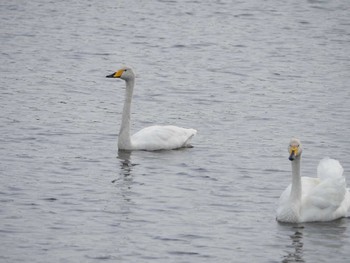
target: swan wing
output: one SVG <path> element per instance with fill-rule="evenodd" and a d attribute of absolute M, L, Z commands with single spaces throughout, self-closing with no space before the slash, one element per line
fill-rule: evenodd
<path fill-rule="evenodd" d="M 346 184 L 344 176 L 339 178 L 330 178 L 322 181 L 308 193 L 306 194 L 302 200 L 302 213 L 303 221 L 326 221 L 333 220 L 340 217 L 345 216 L 350 204 L 349 194 L 346 188 Z"/>
<path fill-rule="evenodd" d="M 291 183 L 282 193 L 279 200 L 279 207 L 282 207 L 284 204 L 289 203 L 290 197 L 291 187 Z"/>
<path fill-rule="evenodd" d="M 134 134 L 131 138 L 133 148 L 143 150 L 147 150 L 151 151 L 156 150 L 167 150 L 180 148 L 188 146 L 189 140 L 198 132 L 193 129 L 188 129 L 170 125 L 168 126 L 152 126 L 145 128 Z"/>
<path fill-rule="evenodd" d="M 327 157 L 321 160 L 317 168 L 317 172 L 318 178 L 303 177 L 302 185 L 303 189 L 303 199 L 309 206 L 313 206 L 319 209 L 325 209 L 329 208 L 336 209 L 343 202 L 346 191 L 346 184 L 345 179 L 342 175 L 344 170 L 338 161 Z M 314 185 L 311 186 L 312 178 L 314 182 L 318 182 Z"/>
<path fill-rule="evenodd" d="M 320 161 L 318 166 L 317 169 L 317 175 L 320 180 L 325 180 L 331 178 L 341 178 L 343 174 L 343 168 L 339 162 L 338 160 L 332 159 L 328 157 L 326 157 Z"/>
<path fill-rule="evenodd" d="M 320 184 L 320 180 L 319 178 L 307 177 L 301 177 L 302 187 L 302 199 L 305 198 L 310 195 L 310 191 L 311 192 Z"/>
<path fill-rule="evenodd" d="M 316 207 L 320 209 L 325 209 L 329 208 L 336 209 L 341 204 L 345 197 L 346 191 L 346 185 L 345 178 L 332 178 L 325 180 L 321 181 L 319 185 L 310 191 L 310 193 L 305 197 L 305 201 L 309 204 Z"/>

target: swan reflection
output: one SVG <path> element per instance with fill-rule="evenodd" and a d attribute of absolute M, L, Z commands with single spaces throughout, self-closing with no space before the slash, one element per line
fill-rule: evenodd
<path fill-rule="evenodd" d="M 282 261 L 283 263 L 296 262 L 305 262 L 303 258 L 303 234 L 299 228 L 294 234 L 289 237 L 292 239 L 292 249 L 293 247 L 294 251 L 290 252 L 286 255 Z"/>
<path fill-rule="evenodd" d="M 118 158 L 120 162 L 119 167 L 120 165 L 119 176 L 118 178 L 113 180 L 112 183 L 114 183 L 118 181 L 126 181 L 131 180 L 132 176 L 132 168 L 137 164 L 132 164 L 131 159 L 131 151 L 118 151 L 118 153 L 117 160 Z"/>
<path fill-rule="evenodd" d="M 121 174 L 125 177 L 127 177 L 131 175 L 131 171 L 132 171 L 133 164 L 132 164 L 130 159 L 132 151 L 118 151 L 118 156 L 116 157 L 120 160 Z"/>
<path fill-rule="evenodd" d="M 315 262 L 317 262 L 317 257 L 326 257 L 330 248 L 337 251 L 347 251 L 346 242 L 347 236 L 348 218 L 344 218 L 329 222 L 321 222 L 307 223 L 295 226 L 288 226 L 283 230 L 293 234 L 288 237 L 292 240 L 291 244 L 289 243 L 286 250 L 286 255 L 284 255 L 282 261 L 283 263 L 298 262 L 305 262 L 304 257 L 308 257 L 316 256 Z M 316 248 L 320 251 L 316 255 L 312 255 L 307 252 L 311 250 L 304 251 L 304 243 L 307 243 L 309 248 Z"/>

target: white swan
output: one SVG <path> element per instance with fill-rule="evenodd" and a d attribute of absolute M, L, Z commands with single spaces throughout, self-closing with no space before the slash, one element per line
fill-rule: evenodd
<path fill-rule="evenodd" d="M 302 222 L 325 221 L 329 221 L 345 217 L 350 206 L 350 196 L 349 189 L 346 188 L 346 183 L 342 167 L 338 161 L 327 157 L 321 160 L 317 169 L 318 178 L 304 177 L 300 177 L 300 165 L 302 149 L 299 139 L 292 139 L 289 146 L 289 150 L 292 169 L 292 182 L 280 196 L 279 205 L 277 212 L 277 220 L 282 222 L 297 223 Z"/>
<path fill-rule="evenodd" d="M 161 150 L 168 150 L 189 147 L 189 140 L 198 132 L 193 129 L 187 129 L 175 126 L 151 126 L 141 130 L 132 136 L 130 134 L 130 126 L 131 104 L 135 79 L 135 75 L 132 69 L 128 67 L 125 67 L 105 77 L 110 78 L 120 78 L 126 81 L 126 93 L 122 117 L 122 121 L 118 139 L 118 146 L 119 150 L 146 150 L 150 151 Z"/>

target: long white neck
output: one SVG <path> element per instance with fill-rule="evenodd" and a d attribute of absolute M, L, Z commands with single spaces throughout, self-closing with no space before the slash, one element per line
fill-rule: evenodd
<path fill-rule="evenodd" d="M 296 205 L 300 205 L 302 192 L 302 187 L 301 180 L 300 169 L 301 155 L 299 155 L 291 162 L 292 170 L 292 182 L 291 193 L 290 197 L 292 202 Z"/>
<path fill-rule="evenodd" d="M 118 138 L 118 148 L 121 150 L 127 150 L 131 149 L 131 143 L 130 128 L 131 106 L 134 84 L 134 79 L 132 79 L 126 81 L 126 88 L 124 106 L 123 110 L 122 119 L 120 130 Z"/>

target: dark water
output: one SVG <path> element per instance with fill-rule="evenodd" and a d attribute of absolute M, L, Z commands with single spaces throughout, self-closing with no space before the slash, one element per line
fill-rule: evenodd
<path fill-rule="evenodd" d="M 206 4 L 201 1 L 21 1 L 5 0 L 0 3 L 1 38 L 0 149 L 0 262 L 348 262 L 350 255 L 350 219 L 346 218 L 334 222 L 294 225 L 276 223 L 275 211 L 279 195 L 290 182 L 290 165 L 286 146 L 293 135 L 299 137 L 304 144 L 303 175 L 316 176 L 317 162 L 326 155 L 340 160 L 350 183 L 349 141 L 350 115 L 350 22 L 348 1 L 215 1 Z M 117 142 L 124 92 L 124 82 L 103 77 L 126 64 L 133 66 L 138 75 L 133 104 L 132 127 L 134 131 L 153 124 L 171 124 L 198 129 L 198 136 L 193 140 L 194 148 L 174 151 L 118 153 Z"/>

